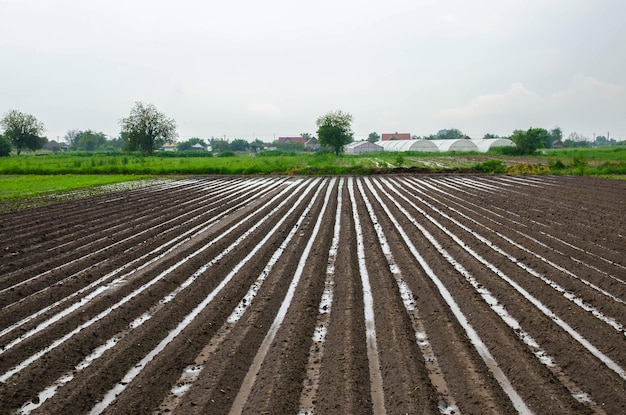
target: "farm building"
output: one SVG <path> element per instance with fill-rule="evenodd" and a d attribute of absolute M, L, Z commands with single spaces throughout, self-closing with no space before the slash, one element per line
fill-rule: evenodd
<path fill-rule="evenodd" d="M 387 133 L 383 133 L 381 137 L 381 141 L 405 140 L 411 140 L 411 134 L 409 133 L 399 133 L 398 132 L 391 134 Z"/>
<path fill-rule="evenodd" d="M 318 151 L 320 150 L 320 146 L 317 138 L 313 137 L 312 137 L 305 142 L 305 151 Z"/>
<path fill-rule="evenodd" d="M 191 148 L 192 150 L 197 151 L 206 151 L 207 149 L 202 145 L 198 143 L 195 143 Z"/>
<path fill-rule="evenodd" d="M 305 144 L 307 139 L 306 138 L 301 136 L 296 136 L 298 137 L 279 137 L 278 141 L 281 143 L 288 142 L 299 142 L 303 144 Z"/>
<path fill-rule="evenodd" d="M 479 151 L 478 147 L 475 143 L 468 139 L 442 139 L 440 140 L 431 140 L 439 149 L 440 152 L 457 151 L 464 152 L 468 152 L 473 151 L 477 152 Z"/>
<path fill-rule="evenodd" d="M 344 147 L 346 154 L 356 154 L 366 152 L 375 152 L 384 151 L 383 147 L 374 143 L 367 141 L 361 141 L 357 142 L 353 142 L 348 144 Z"/>
<path fill-rule="evenodd" d="M 503 138 L 495 138 L 491 139 L 470 139 L 478 148 L 480 152 L 487 152 L 491 149 L 497 147 L 512 146 L 516 145 L 509 139 Z"/>
<path fill-rule="evenodd" d="M 439 152 L 439 148 L 430 140 L 418 139 L 420 140 L 401 140 L 383 141 L 379 141 L 375 143 L 383 147 L 385 151 L 408 151 L 431 152 Z"/>
<path fill-rule="evenodd" d="M 165 143 L 161 148 L 162 151 L 177 151 L 177 147 L 175 142 L 171 141 L 169 141 Z"/>

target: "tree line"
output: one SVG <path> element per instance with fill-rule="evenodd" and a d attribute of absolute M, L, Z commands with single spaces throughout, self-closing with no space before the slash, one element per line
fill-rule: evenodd
<path fill-rule="evenodd" d="M 103 133 L 90 130 L 69 130 L 64 137 L 68 150 L 79 151 L 138 151 L 149 155 L 167 143 L 175 143 L 177 151 L 192 150 L 194 145 L 199 144 L 218 153 L 251 151 L 256 152 L 269 147 L 284 151 L 304 151 L 304 144 L 297 142 L 279 142 L 265 143 L 258 139 L 251 142 L 243 139 L 226 140 L 212 137 L 209 141 L 195 137 L 177 143 L 176 121 L 157 110 L 154 105 L 141 102 L 136 102 L 129 115 L 120 120 L 121 131 L 119 137 L 109 138 Z M 63 143 L 49 142 L 43 135 L 45 128 L 44 124 L 32 115 L 11 109 L 0 121 L 2 132 L 0 136 L 0 156 L 7 156 L 14 149 L 18 155 L 24 150 L 35 151 L 50 143 L 52 149 L 64 147 Z M 519 154 L 531 154 L 541 148 L 552 148 L 557 141 L 564 147 L 587 147 L 617 144 L 616 140 L 601 136 L 595 137 L 594 141 L 576 132 L 571 133 L 567 139 L 563 140 L 562 131 L 558 126 L 550 130 L 532 127 L 527 130 L 515 130 L 509 138 L 516 144 L 515 151 Z M 354 140 L 354 135 L 351 129 L 353 118 L 351 114 L 337 109 L 320 116 L 316 121 L 319 145 L 340 155 L 346 145 Z M 441 129 L 436 134 L 420 137 L 412 135 L 413 139 L 454 139 L 470 138 L 457 128 Z M 368 135 L 367 140 L 374 142 L 380 140 L 380 134 L 373 132 Z M 483 138 L 499 138 L 493 134 L 485 134 Z M 302 133 L 302 137 L 313 138 L 309 133 Z"/>

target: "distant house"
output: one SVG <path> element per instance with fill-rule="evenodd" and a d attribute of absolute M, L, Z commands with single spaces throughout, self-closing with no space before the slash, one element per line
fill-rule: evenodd
<path fill-rule="evenodd" d="M 559 149 L 559 148 L 563 148 L 564 146 L 563 142 L 561 140 L 557 140 L 552 144 L 552 148 Z"/>
<path fill-rule="evenodd" d="M 171 141 L 167 141 L 161 148 L 161 150 L 166 151 L 177 151 L 177 147 L 175 142 Z"/>
<path fill-rule="evenodd" d="M 288 142 L 299 142 L 303 144 L 306 144 L 306 138 L 301 136 L 296 136 L 298 137 L 279 137 L 278 141 L 281 143 Z"/>
<path fill-rule="evenodd" d="M 54 140 L 50 140 L 52 141 L 47 142 L 43 147 L 44 150 L 48 150 L 54 152 L 67 152 L 69 149 L 68 145 L 61 143 L 58 142 Z"/>
<path fill-rule="evenodd" d="M 191 148 L 191 150 L 198 151 L 206 151 L 207 149 L 202 145 L 198 143 L 195 143 Z"/>
<path fill-rule="evenodd" d="M 312 151 L 312 152 L 320 150 L 320 146 L 317 138 L 312 137 L 305 142 L 305 151 Z"/>
<path fill-rule="evenodd" d="M 374 143 L 367 141 L 361 141 L 357 142 L 353 142 L 348 144 L 344 147 L 346 154 L 357 154 L 367 152 L 379 152 L 384 151 L 383 147 Z"/>
<path fill-rule="evenodd" d="M 389 134 L 383 133 L 381 137 L 381 141 L 400 140 L 411 140 L 411 134 L 409 133 L 401 133 L 395 132 L 397 133 Z"/>

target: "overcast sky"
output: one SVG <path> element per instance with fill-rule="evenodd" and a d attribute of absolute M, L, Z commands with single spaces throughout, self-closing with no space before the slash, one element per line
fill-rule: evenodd
<path fill-rule="evenodd" d="M 175 0 L 0 0 L 0 115 L 13 109 L 32 114 L 45 124 L 48 139 L 62 138 L 69 129 L 100 131 L 114 138 L 120 133 L 119 120 L 127 116 L 136 101 L 150 103 L 177 123 L 179 139 L 220 137 L 271 140 L 279 136 L 316 133 L 316 118 L 336 108 L 354 115 L 353 129 L 357 140 L 371 133 L 404 132 L 424 136 L 445 128 L 456 128 L 476 139 L 488 132 L 506 136 L 516 129 L 561 127 L 565 136 L 574 131 L 593 138 L 593 133 L 626 140 L 626 0 L 325 0 L 239 0 L 225 1 Z"/>

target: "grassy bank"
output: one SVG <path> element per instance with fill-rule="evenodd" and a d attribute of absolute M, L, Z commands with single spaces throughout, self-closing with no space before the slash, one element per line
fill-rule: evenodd
<path fill-rule="evenodd" d="M 607 147 L 603 148 L 546 150 L 529 157 L 514 157 L 506 156 L 496 153 L 421 153 L 417 152 L 397 153 L 388 152 L 338 156 L 328 153 L 287 154 L 270 152 L 259 155 L 241 154 L 235 157 L 213 157 L 208 153 L 163 153 L 152 156 L 124 153 L 75 153 L 36 155 L 25 155 L 0 158 L 0 201 L 22 199 L 60 192 L 68 196 L 76 189 L 91 189 L 116 183 L 128 182 L 155 176 L 223 174 L 258 174 L 323 175 L 389 173 L 397 172 L 457 171 L 490 173 L 529 174 L 571 174 L 626 178 L 626 147 Z"/>

